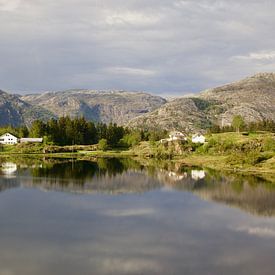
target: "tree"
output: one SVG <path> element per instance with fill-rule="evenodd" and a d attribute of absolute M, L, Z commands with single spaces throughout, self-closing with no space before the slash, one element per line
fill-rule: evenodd
<path fill-rule="evenodd" d="M 98 144 L 98 149 L 104 151 L 106 151 L 108 148 L 108 144 L 106 139 L 101 139 Z"/>
<path fill-rule="evenodd" d="M 31 136 L 29 137 L 43 137 L 45 135 L 46 131 L 46 126 L 42 121 L 38 120 L 37 120 L 33 122 L 31 127 L 29 135 Z"/>
<path fill-rule="evenodd" d="M 28 128 L 24 125 L 25 126 L 21 126 L 18 130 L 18 133 L 19 137 L 24 138 L 28 137 L 29 133 L 29 132 Z"/>
<path fill-rule="evenodd" d="M 97 129 L 94 123 L 92 122 L 88 122 L 87 139 L 87 144 L 94 144 L 98 143 L 98 138 Z"/>
<path fill-rule="evenodd" d="M 245 125 L 245 123 L 243 117 L 240 115 L 236 115 L 233 117 L 232 124 L 232 125 L 236 131 L 236 132 L 240 132 L 240 129 L 244 127 Z"/>
<path fill-rule="evenodd" d="M 123 127 L 119 126 L 118 126 L 115 124 L 110 123 L 108 127 L 107 126 L 106 137 L 108 144 L 112 146 L 113 147 L 117 146 L 119 141 L 123 138 L 124 132 L 124 131 Z"/>
<path fill-rule="evenodd" d="M 133 131 L 133 132 L 126 134 L 121 141 L 122 141 L 122 144 L 126 145 L 128 147 L 134 146 L 138 145 L 141 140 L 142 140 L 141 133 L 140 131 Z"/>

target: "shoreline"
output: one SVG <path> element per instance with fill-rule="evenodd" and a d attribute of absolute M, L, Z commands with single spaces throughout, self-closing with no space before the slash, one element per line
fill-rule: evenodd
<path fill-rule="evenodd" d="M 173 163 L 178 165 L 195 166 L 217 170 L 240 173 L 255 174 L 266 174 L 275 175 L 275 169 L 273 168 L 259 166 L 247 165 L 243 166 L 237 165 L 228 165 L 227 160 L 228 156 L 222 155 L 221 156 L 207 155 L 190 154 L 182 156 L 178 155 L 170 159 L 160 159 L 153 157 L 148 157 L 144 155 L 135 153 L 130 150 L 126 151 L 122 150 L 112 150 L 110 151 L 86 151 L 59 153 L 26 153 L 4 152 L 0 152 L 0 160 L 4 158 L 22 157 L 23 158 L 71 158 L 82 160 L 90 160 L 98 158 L 131 158 L 138 161 L 147 163 L 150 162 L 154 162 Z"/>

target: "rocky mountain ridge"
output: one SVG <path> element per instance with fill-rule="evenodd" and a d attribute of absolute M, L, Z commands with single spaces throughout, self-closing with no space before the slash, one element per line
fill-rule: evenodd
<path fill-rule="evenodd" d="M 130 127 L 135 127 L 139 128 L 144 127 L 151 129 L 155 128 L 159 126 L 164 129 L 171 130 L 180 130 L 188 132 L 197 130 L 206 129 L 212 124 L 216 124 L 222 126 L 231 125 L 232 120 L 235 115 L 240 115 L 248 122 L 257 121 L 266 119 L 275 120 L 275 73 L 261 73 L 230 84 L 224 85 L 216 88 L 203 91 L 195 96 L 188 98 L 183 97 L 171 101 L 150 113 L 133 119 L 129 124 Z"/>
<path fill-rule="evenodd" d="M 22 96 L 21 99 L 33 105 L 42 107 L 49 110 L 58 117 L 66 115 L 75 117 L 78 116 L 83 116 L 88 120 L 99 122 L 99 121 L 107 123 L 114 122 L 122 126 L 132 119 L 138 116 L 152 111 L 166 103 L 166 100 L 158 96 L 151 95 L 147 93 L 141 92 L 115 91 L 78 90 L 67 90 L 69 91 L 54 92 L 50 92 L 42 94 L 38 94 Z"/>
<path fill-rule="evenodd" d="M 25 124 L 26 125 L 30 125 L 33 121 L 37 119 L 46 120 L 50 119 L 52 117 L 56 117 L 52 113 L 45 109 L 38 106 L 34 106 L 22 100 L 16 95 L 12 95 L 0 90 L 0 125 L 8 125 L 17 126 Z"/>
<path fill-rule="evenodd" d="M 40 94 L 31 94 L 22 96 L 18 95 L 12 95 L 0 90 L 0 125 L 12 125 L 17 126 L 23 124 L 30 125 L 33 120 L 38 119 L 46 120 L 52 117 L 56 118 L 66 115 L 73 116 L 83 116 L 88 120 L 108 123 L 112 122 L 122 125 L 126 125 L 133 128 L 178 130 L 190 132 L 205 129 L 214 124 L 222 126 L 230 125 L 234 116 L 238 114 L 242 115 L 247 122 L 266 119 L 275 120 L 275 73 L 261 73 L 236 82 L 211 89 L 209 89 L 197 94 L 176 98 L 169 101 L 159 96 L 153 95 L 143 92 L 113 91 L 103 91 L 78 89 L 55 92 L 48 92 Z"/>

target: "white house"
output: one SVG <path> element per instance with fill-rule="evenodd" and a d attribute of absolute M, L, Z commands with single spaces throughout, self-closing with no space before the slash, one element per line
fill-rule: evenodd
<path fill-rule="evenodd" d="M 9 133 L 6 133 L 0 136 L 0 144 L 4 144 L 9 145 L 17 144 L 18 142 L 18 138 Z"/>
<path fill-rule="evenodd" d="M 192 142 L 195 143 L 203 143 L 201 144 L 205 143 L 206 138 L 204 138 L 206 137 L 200 134 L 196 134 L 192 136 Z"/>
<path fill-rule="evenodd" d="M 169 136 L 168 141 L 181 140 L 185 140 L 186 142 L 187 138 L 186 135 L 178 131 L 173 131 L 175 132 L 170 132 Z"/>
<path fill-rule="evenodd" d="M 160 141 L 161 143 L 166 142 L 181 140 L 182 141 L 187 141 L 187 139 L 186 135 L 178 131 L 172 131 L 174 132 L 170 132 L 169 137 L 170 138 L 164 139 L 163 139 Z"/>

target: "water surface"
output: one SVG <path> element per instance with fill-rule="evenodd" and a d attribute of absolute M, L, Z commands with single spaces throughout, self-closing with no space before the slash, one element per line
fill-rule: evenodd
<path fill-rule="evenodd" d="M 259 177 L 227 174 L 196 168 L 159 166 L 145 166 L 128 159 L 116 159 L 92 161 L 58 160 L 49 159 L 33 161 L 28 160 L 18 162 L 0 161 L 0 274 L 145 274 L 274 274 L 275 266 L 275 184 Z"/>

